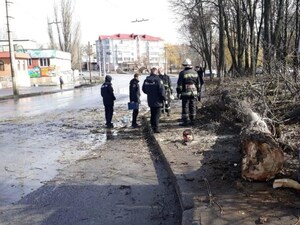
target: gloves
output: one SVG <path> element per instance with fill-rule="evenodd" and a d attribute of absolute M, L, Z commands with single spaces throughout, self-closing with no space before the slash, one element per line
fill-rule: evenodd
<path fill-rule="evenodd" d="M 174 97 L 172 93 L 170 96 L 171 101 L 172 100 L 174 100 Z"/>
<path fill-rule="evenodd" d="M 181 99 L 181 94 L 177 94 L 177 98 L 180 99 Z"/>

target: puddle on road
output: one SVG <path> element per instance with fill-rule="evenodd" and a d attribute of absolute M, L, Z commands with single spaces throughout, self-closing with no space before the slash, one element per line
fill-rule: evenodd
<path fill-rule="evenodd" d="M 13 203 L 40 187 L 45 183 L 54 178 L 64 167 L 68 166 L 97 149 L 107 140 L 117 136 L 117 132 L 113 130 L 105 130 L 99 122 L 99 112 L 94 112 L 91 110 L 81 110 L 83 111 L 72 112 L 54 115 L 45 115 L 38 117 L 25 117 L 7 121 L 0 122 L 0 194 L 0 206 L 2 206 Z"/>
<path fill-rule="evenodd" d="M 113 119 L 115 128 L 111 129 L 105 129 L 104 125 L 104 121 L 103 109 L 79 109 L 81 110 L 39 116 L 11 118 L 5 121 L 0 121 L 0 194 L 0 206 L 4 206 L 16 202 L 28 194 L 37 189 L 47 182 L 54 178 L 63 168 L 73 164 L 78 160 L 98 150 L 106 141 L 120 138 L 119 129 L 129 129 L 130 125 L 131 111 L 116 109 Z"/>

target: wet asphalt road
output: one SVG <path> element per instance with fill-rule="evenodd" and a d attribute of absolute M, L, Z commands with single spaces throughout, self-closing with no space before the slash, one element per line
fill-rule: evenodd
<path fill-rule="evenodd" d="M 116 128 L 112 130 L 103 129 L 103 109 L 99 86 L 58 93 L 54 94 L 0 102 L 1 117 L 0 122 L 0 195 L 0 224 L 150 224 L 179 224 L 180 216 L 180 210 L 176 195 L 167 173 L 147 136 L 147 132 L 142 129 L 133 130 L 127 127 L 123 117 L 131 115 L 126 109 L 128 98 L 128 84 L 132 76 L 113 76 L 113 84 L 117 99 L 114 120 Z M 145 94 L 142 99 L 144 105 L 140 111 L 144 112 L 148 109 L 145 104 Z"/>

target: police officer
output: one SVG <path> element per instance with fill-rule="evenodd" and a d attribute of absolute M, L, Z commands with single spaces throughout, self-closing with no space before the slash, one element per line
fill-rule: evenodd
<path fill-rule="evenodd" d="M 140 74 L 135 72 L 134 77 L 130 82 L 129 87 L 129 96 L 130 102 L 134 102 L 140 104 L 140 91 L 139 80 Z M 137 117 L 139 112 L 139 108 L 135 108 L 137 109 L 133 109 L 132 116 L 132 128 L 136 128 L 140 126 L 137 123 Z"/>
<path fill-rule="evenodd" d="M 148 105 L 150 108 L 150 112 L 151 116 L 150 121 L 152 129 L 154 133 L 160 133 L 159 126 L 159 122 L 161 111 L 162 105 L 163 107 L 163 102 L 166 100 L 165 91 L 163 84 L 161 80 L 158 76 L 158 71 L 155 67 L 151 69 L 150 76 L 147 76 L 143 84 L 142 89 L 145 94 L 147 94 L 147 99 Z"/>
<path fill-rule="evenodd" d="M 111 81 L 112 81 L 112 77 L 110 75 L 106 75 L 105 80 L 101 87 L 101 95 L 103 99 L 103 103 L 105 108 L 105 114 L 106 124 L 105 124 L 107 128 L 113 128 L 113 123 L 111 122 L 112 120 L 114 108 L 114 102 L 116 99 L 114 93 L 114 92 Z"/>
<path fill-rule="evenodd" d="M 185 68 L 179 74 L 176 91 L 177 91 L 177 97 L 182 100 L 182 122 L 184 122 L 179 125 L 186 126 L 188 125 L 188 121 L 190 120 L 190 124 L 193 125 L 196 117 L 196 108 L 197 98 L 199 97 L 200 91 L 200 84 L 197 72 L 194 70 L 190 59 L 186 59 L 182 64 Z"/>
<path fill-rule="evenodd" d="M 169 116 L 170 116 L 171 107 L 170 106 L 171 99 L 173 98 L 173 88 L 172 86 L 170 77 L 164 72 L 164 68 L 160 67 L 158 70 L 159 77 L 162 81 L 165 89 L 166 97 L 166 101 L 164 102 L 164 106 L 162 111 L 163 113 L 166 112 L 168 117 Z"/>

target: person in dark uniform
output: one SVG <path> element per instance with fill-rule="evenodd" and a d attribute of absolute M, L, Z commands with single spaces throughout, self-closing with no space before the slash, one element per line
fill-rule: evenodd
<path fill-rule="evenodd" d="M 105 124 L 107 128 L 113 128 L 113 123 L 111 122 L 112 120 L 114 108 L 114 102 L 116 99 L 114 93 L 114 92 L 111 81 L 112 81 L 112 77 L 110 75 L 106 75 L 105 80 L 101 87 L 101 95 L 103 99 L 103 103 L 105 108 L 105 114 L 106 124 Z"/>
<path fill-rule="evenodd" d="M 189 119 L 190 120 L 190 124 L 193 125 L 196 117 L 196 108 L 197 98 L 199 97 L 200 89 L 200 83 L 198 75 L 191 64 L 191 60 L 190 59 L 186 59 L 182 64 L 185 68 L 179 74 L 176 91 L 177 91 L 177 97 L 182 100 L 182 123 L 179 125 L 185 126 L 189 125 L 188 124 Z"/>
<path fill-rule="evenodd" d="M 205 73 L 206 67 L 206 63 L 205 61 L 204 67 L 196 66 L 195 69 L 197 71 L 200 83 L 200 92 L 198 98 L 199 101 L 201 101 L 201 93 L 202 87 L 204 83 L 203 77 Z"/>
<path fill-rule="evenodd" d="M 59 78 L 60 86 L 61 91 L 62 90 L 64 82 L 62 78 L 62 76 L 60 76 Z"/>
<path fill-rule="evenodd" d="M 144 81 L 142 88 L 143 92 L 147 95 L 147 99 L 148 105 L 150 108 L 151 117 L 150 120 L 151 126 L 154 133 L 160 133 L 159 126 L 159 121 L 161 113 L 161 109 L 163 106 L 164 101 L 166 100 L 165 91 L 163 84 L 163 83 L 159 77 L 157 68 L 153 67 L 151 70 L 150 76 L 147 76 L 147 77 Z"/>
<path fill-rule="evenodd" d="M 129 87 L 129 96 L 130 102 L 134 102 L 140 104 L 140 89 L 139 82 L 140 74 L 135 72 L 134 77 L 130 82 Z M 135 109 L 133 109 L 132 116 L 132 127 L 135 128 L 139 127 L 139 125 L 137 123 L 137 117 L 139 112 L 139 108 Z"/>
<path fill-rule="evenodd" d="M 164 72 L 164 67 L 163 69 L 162 67 L 158 69 L 159 78 L 163 81 L 164 88 L 165 88 L 166 97 L 166 101 L 164 102 L 164 106 L 162 112 L 164 113 L 166 112 L 168 117 L 169 115 L 170 117 L 171 108 L 170 104 L 173 97 L 173 88 L 172 86 L 170 77 Z"/>

